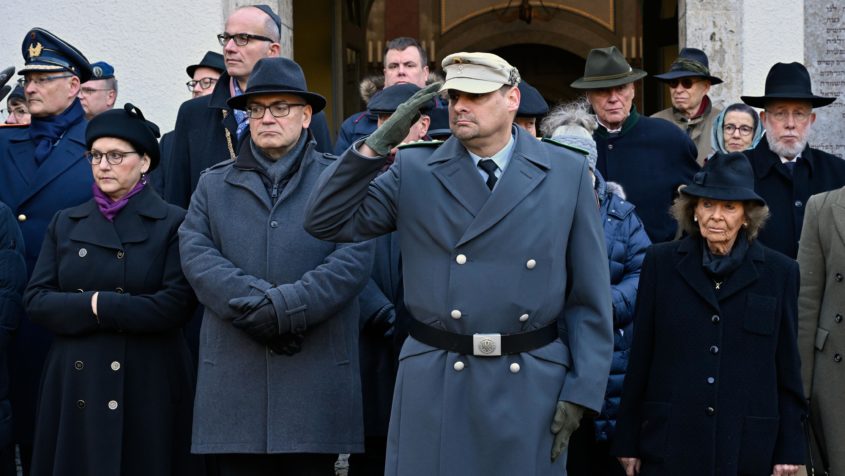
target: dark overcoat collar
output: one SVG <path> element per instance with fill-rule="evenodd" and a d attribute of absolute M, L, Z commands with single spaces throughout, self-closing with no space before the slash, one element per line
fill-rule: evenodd
<path fill-rule="evenodd" d="M 778 173 L 787 178 L 791 178 L 790 174 L 782 163 L 780 157 L 772 151 L 769 147 L 768 141 L 764 135 L 756 146 L 751 154 L 746 154 L 749 158 L 755 171 L 755 175 L 757 179 L 761 179 L 773 173 Z M 808 167 L 808 175 L 812 176 L 815 165 L 812 150 L 808 144 L 801 153 L 802 164 Z"/>
<path fill-rule="evenodd" d="M 758 266 L 764 261 L 764 249 L 756 240 L 751 243 L 741 266 L 724 280 L 717 297 L 714 282 L 705 272 L 702 260 L 703 256 L 702 239 L 698 237 L 687 237 L 681 241 L 677 249 L 676 264 L 677 271 L 690 287 L 715 309 L 719 310 L 719 300 L 723 301 L 747 287 L 755 283 L 759 278 Z"/>
<path fill-rule="evenodd" d="M 474 219 L 455 246 L 461 246 L 495 225 L 544 180 L 551 164 L 551 160 L 541 142 L 530 136 L 520 128 L 515 127 L 516 135 L 512 155 L 506 169 L 492 193 L 487 188 L 465 147 L 454 137 L 450 138 L 426 160 L 434 175 L 454 198 L 471 213 Z"/>
<path fill-rule="evenodd" d="M 102 215 L 93 199 L 75 208 L 68 214 L 73 223 L 69 236 L 72 240 L 118 250 L 123 248 L 124 244 L 143 242 L 149 238 L 149 228 L 154 225 L 153 221 L 164 219 L 168 213 L 168 204 L 148 185 L 138 194 L 130 198 L 125 208 L 116 215 L 114 222 L 110 222 Z"/>

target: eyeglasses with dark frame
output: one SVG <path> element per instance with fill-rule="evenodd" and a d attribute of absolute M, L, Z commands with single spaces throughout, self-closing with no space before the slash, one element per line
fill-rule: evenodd
<path fill-rule="evenodd" d="M 26 88 L 30 83 L 34 82 L 38 87 L 42 86 L 47 83 L 52 81 L 65 78 L 69 78 L 73 76 L 72 74 L 61 74 L 63 75 L 47 76 L 39 78 L 25 77 L 20 78 L 17 83 L 20 87 Z"/>
<path fill-rule="evenodd" d="M 246 106 L 246 111 L 250 119 L 260 119 L 264 117 L 266 110 L 269 110 L 272 116 L 278 118 L 285 117 L 289 115 L 291 107 L 303 107 L 307 105 L 303 103 L 293 103 L 277 102 L 267 106 L 253 103 Z"/>
<path fill-rule="evenodd" d="M 100 88 L 82 87 L 81 89 L 80 87 L 80 92 L 84 95 L 91 95 L 98 91 L 110 91 L 114 89 L 112 88 Z"/>
<path fill-rule="evenodd" d="M 263 41 L 274 42 L 271 38 L 265 36 L 242 33 L 231 34 L 223 32 L 225 33 L 218 34 L 217 37 L 221 46 L 226 46 L 226 45 L 230 39 L 234 41 L 237 46 L 245 46 L 252 39 Z"/>
<path fill-rule="evenodd" d="M 122 151 L 114 150 L 106 152 L 102 152 L 94 150 L 85 152 L 86 159 L 93 165 L 99 165 L 102 161 L 104 157 L 110 165 L 120 165 L 127 155 L 135 154 L 140 155 L 140 153 L 136 151 Z"/>
<path fill-rule="evenodd" d="M 187 87 L 189 91 L 193 91 L 193 90 L 198 83 L 201 89 L 205 90 L 211 87 L 218 82 L 217 78 L 206 77 L 198 80 L 191 80 L 186 83 Z"/>
<path fill-rule="evenodd" d="M 729 136 L 733 135 L 735 131 L 739 131 L 741 136 L 748 136 L 753 132 L 753 128 L 749 126 L 745 125 L 737 126 L 733 124 L 725 124 L 723 127 L 723 133 Z"/>
<path fill-rule="evenodd" d="M 677 88 L 679 84 L 685 89 L 690 89 L 698 81 L 694 78 L 690 77 L 686 77 L 682 78 L 672 79 L 668 81 L 668 85 L 672 88 Z"/>
<path fill-rule="evenodd" d="M 779 123 L 783 123 L 787 122 L 788 118 L 792 117 L 796 123 L 801 124 L 807 122 L 812 114 L 812 109 L 810 112 L 800 111 L 796 111 L 792 112 L 785 110 L 780 110 L 774 111 L 766 110 L 767 115 Z"/>

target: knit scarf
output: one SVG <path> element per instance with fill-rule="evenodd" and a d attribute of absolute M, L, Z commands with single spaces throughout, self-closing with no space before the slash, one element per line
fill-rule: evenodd
<path fill-rule="evenodd" d="M 728 254 L 723 256 L 713 254 L 709 249 L 705 240 L 702 238 L 703 253 L 702 258 L 702 264 L 706 273 L 713 279 L 724 279 L 730 275 L 743 264 L 747 252 L 749 248 L 749 243 L 744 229 L 741 227 L 735 240 L 734 245 Z"/>
<path fill-rule="evenodd" d="M 109 222 L 113 222 L 116 215 L 128 204 L 128 200 L 133 196 L 141 192 L 144 188 L 146 184 L 146 180 L 141 179 L 126 195 L 115 201 L 109 197 L 98 187 L 96 183 L 92 183 L 93 197 L 101 213 Z"/>
<path fill-rule="evenodd" d="M 47 117 L 32 117 L 32 121 L 28 129 L 30 137 L 36 145 L 34 155 L 37 164 L 40 166 L 43 162 L 50 154 L 54 145 L 67 131 L 71 127 L 84 119 L 84 110 L 79 99 L 74 99 L 73 103 L 64 111 L 58 115 Z"/>

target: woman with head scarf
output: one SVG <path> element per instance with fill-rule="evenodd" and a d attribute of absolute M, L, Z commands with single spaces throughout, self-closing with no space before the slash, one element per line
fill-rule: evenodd
<path fill-rule="evenodd" d="M 189 452 L 194 377 L 182 327 L 192 314 L 196 299 L 181 271 L 177 232 L 185 211 L 163 201 L 147 183 L 146 175 L 159 164 L 158 128 L 130 103 L 123 108 L 108 111 L 94 118 L 86 128 L 87 155 L 94 179 L 92 200 L 57 213 L 50 224 L 25 297 L 27 316 L 55 335 L 41 379 L 31 475 L 195 475 L 195 461 Z"/>
<path fill-rule="evenodd" d="M 743 103 L 736 103 L 729 106 L 715 118 L 711 134 L 711 142 L 714 150 L 723 154 L 734 152 L 741 152 L 754 148 L 763 136 L 764 130 L 759 117 L 755 109 Z"/>

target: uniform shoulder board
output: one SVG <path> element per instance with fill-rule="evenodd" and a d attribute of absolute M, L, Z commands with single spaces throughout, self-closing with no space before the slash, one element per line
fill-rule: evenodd
<path fill-rule="evenodd" d="M 442 144 L 445 141 L 437 140 L 424 141 L 420 141 L 412 142 L 401 144 L 397 147 L 400 149 L 418 148 L 425 147 L 430 147 L 435 148 Z"/>
<path fill-rule="evenodd" d="M 556 146 L 565 148 L 584 155 L 589 155 L 589 151 L 586 150 L 579 147 L 564 143 L 551 138 L 545 137 L 541 139 L 542 141 Z"/>

